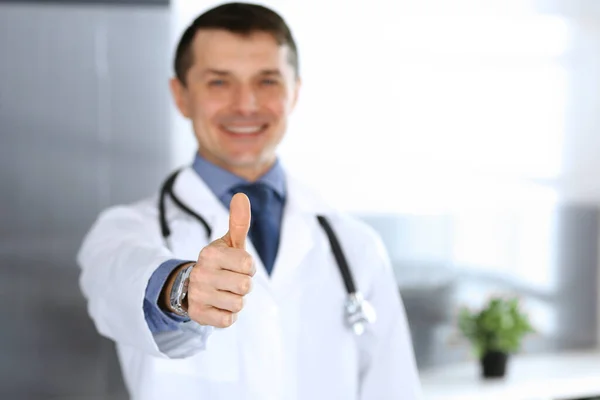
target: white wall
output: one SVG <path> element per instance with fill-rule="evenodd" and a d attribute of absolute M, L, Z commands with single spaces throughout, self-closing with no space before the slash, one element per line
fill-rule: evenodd
<path fill-rule="evenodd" d="M 595 21 L 569 20 L 588 3 L 580 1 L 577 8 L 569 8 L 561 1 L 511 1 L 502 3 L 463 1 L 392 2 L 380 0 L 367 6 L 365 2 L 271 0 L 262 2 L 280 12 L 291 26 L 299 45 L 303 88 L 289 133 L 279 152 L 288 168 L 309 182 L 340 207 L 355 212 L 441 213 L 453 209 L 499 203 L 508 204 L 547 194 L 545 198 L 596 202 L 600 197 L 600 181 L 594 178 L 600 167 L 597 107 L 598 99 L 598 61 L 593 52 L 597 45 Z M 185 25 L 199 13 L 221 2 L 180 0 L 173 2 L 174 44 Z M 186 123 L 176 116 L 173 153 L 177 162 L 187 162 L 194 144 Z M 536 8 L 551 11 L 552 15 L 536 15 Z M 542 187 L 532 186 L 531 181 L 542 183 Z"/>

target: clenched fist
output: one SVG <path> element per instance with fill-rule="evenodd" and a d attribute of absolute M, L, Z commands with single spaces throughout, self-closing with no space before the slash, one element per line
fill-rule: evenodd
<path fill-rule="evenodd" d="M 237 315 L 242 309 L 244 305 L 244 296 L 250 292 L 252 285 L 252 277 L 255 272 L 255 264 L 250 254 L 244 250 L 251 219 L 250 202 L 246 195 L 239 193 L 233 196 L 230 205 L 229 230 L 223 237 L 216 240 L 205 247 L 200 251 L 196 266 L 192 269 L 188 284 L 187 307 L 189 317 L 200 324 L 223 328 L 231 326 L 237 320 Z M 165 295 L 167 300 L 177 271 L 176 270 L 165 287 Z"/>

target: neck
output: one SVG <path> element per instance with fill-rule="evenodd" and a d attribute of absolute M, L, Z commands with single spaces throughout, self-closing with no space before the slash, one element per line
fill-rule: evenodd
<path fill-rule="evenodd" d="M 212 163 L 250 182 L 254 182 L 268 171 L 274 164 L 276 160 L 275 157 L 267 161 L 238 165 L 231 164 L 203 152 L 199 151 L 200 156 Z"/>

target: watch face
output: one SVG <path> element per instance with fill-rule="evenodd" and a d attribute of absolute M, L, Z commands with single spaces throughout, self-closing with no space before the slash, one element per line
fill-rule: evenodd
<path fill-rule="evenodd" d="M 189 282 L 189 278 L 186 278 L 183 283 L 183 292 L 181 298 L 181 303 L 185 311 L 186 310 L 187 312 L 188 304 L 187 298 L 188 292 Z"/>

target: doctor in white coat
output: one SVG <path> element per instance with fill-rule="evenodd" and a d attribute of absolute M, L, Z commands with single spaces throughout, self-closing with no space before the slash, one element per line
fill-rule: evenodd
<path fill-rule="evenodd" d="M 98 332 L 115 342 L 124 379 L 133 400 L 193 399 L 262 400 L 419 400 L 420 385 L 405 313 L 386 251 L 376 233 L 364 223 L 332 208 L 286 172 L 276 157 L 276 149 L 286 130 L 287 117 L 294 107 L 300 86 L 297 49 L 287 24 L 274 11 L 258 5 L 234 3 L 217 6 L 198 17 L 182 36 L 175 57 L 175 75 L 170 84 L 180 112 L 191 121 L 199 146 L 194 162 L 169 181 L 164 191 L 134 204 L 116 206 L 102 212 L 83 241 L 78 257 L 81 273 L 80 284 Z M 344 311 L 348 295 L 331 243 L 318 215 L 326 218 L 347 261 L 355 286 L 377 313 L 359 336 L 347 322 Z"/>

